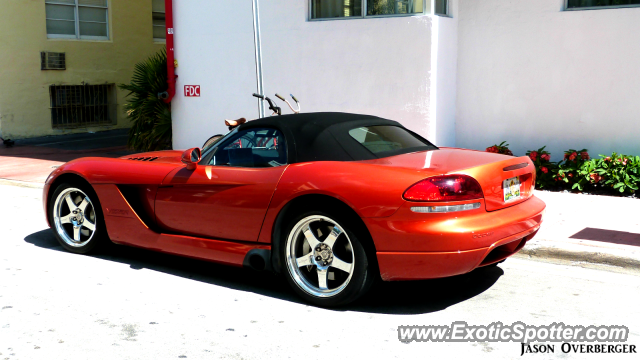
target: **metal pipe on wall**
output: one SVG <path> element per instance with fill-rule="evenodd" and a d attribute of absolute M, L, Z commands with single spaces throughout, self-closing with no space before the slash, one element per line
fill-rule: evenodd
<path fill-rule="evenodd" d="M 163 101 L 167 103 L 170 103 L 176 92 L 176 82 L 177 76 L 175 73 L 176 63 L 174 53 L 174 36 L 173 13 L 173 0 L 165 0 L 166 43 L 167 53 L 167 73 L 168 91 L 167 89 L 168 96 Z"/>
<path fill-rule="evenodd" d="M 261 40 L 260 26 L 259 15 L 259 0 L 252 0 L 253 14 L 254 38 L 255 53 L 256 71 L 257 90 L 257 94 L 264 95 L 262 67 Z M 265 116 L 264 101 L 258 99 L 259 109 L 259 118 L 264 118 Z"/>

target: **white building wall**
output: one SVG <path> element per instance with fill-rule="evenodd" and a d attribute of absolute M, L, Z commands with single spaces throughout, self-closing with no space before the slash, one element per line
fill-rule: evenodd
<path fill-rule="evenodd" d="M 457 0 L 449 0 L 449 17 L 433 16 L 432 53 L 432 64 L 433 74 L 431 84 L 432 91 L 431 98 L 431 118 L 435 120 L 435 143 L 439 146 L 455 146 L 456 124 L 456 114 L 458 38 Z"/>
<path fill-rule="evenodd" d="M 308 21 L 308 1 L 298 0 L 260 1 L 260 13 L 264 84 L 265 93 L 273 99 L 276 92 L 286 96 L 292 92 L 301 102 L 303 112 L 334 111 L 370 114 L 399 121 L 409 128 L 432 140 L 436 140 L 430 121 L 431 49 L 431 16 L 421 16 L 319 21 Z M 179 61 L 177 92 L 172 104 L 175 149 L 199 146 L 212 134 L 225 132 L 222 119 L 242 117 L 254 118 L 258 117 L 258 108 L 252 94 L 256 89 L 251 0 L 226 1 L 175 1 L 176 57 Z M 201 98 L 184 98 L 183 85 L 202 85 Z M 284 113 L 291 113 L 285 104 L 277 100 Z"/>
<path fill-rule="evenodd" d="M 232 119 L 243 117 L 254 118 L 258 116 L 258 108 L 251 94 L 256 91 L 256 80 L 252 4 L 251 0 L 233 1 L 174 1 L 175 56 L 179 63 L 176 73 L 178 74 L 176 95 L 172 103 L 173 141 L 174 150 L 201 146 L 211 135 L 228 132 L 224 124 L 224 118 Z M 201 85 L 201 97 L 184 97 L 184 85 Z"/>
<path fill-rule="evenodd" d="M 547 145 L 554 159 L 561 158 L 563 149 L 588 147 L 592 155 L 605 154 L 615 151 L 632 154 L 640 154 L 640 15 L 640 8 L 606 9 L 583 11 L 563 11 L 564 0 L 461 0 L 459 8 L 456 146 L 481 149 L 506 139 L 516 154 L 523 154 L 527 150 Z"/>

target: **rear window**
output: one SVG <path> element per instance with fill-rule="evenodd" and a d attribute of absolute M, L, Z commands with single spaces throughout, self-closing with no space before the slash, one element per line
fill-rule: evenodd
<path fill-rule="evenodd" d="M 416 151 L 429 150 L 438 149 L 426 140 L 419 137 L 401 127 L 385 125 L 379 126 L 371 126 L 355 128 L 349 131 L 349 135 L 373 154 L 379 157 L 388 156 Z"/>

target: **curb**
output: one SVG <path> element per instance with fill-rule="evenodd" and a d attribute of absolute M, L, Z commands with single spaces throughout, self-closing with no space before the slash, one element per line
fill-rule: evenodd
<path fill-rule="evenodd" d="M 595 241 L 583 240 L 577 240 L 575 241 L 567 239 L 557 240 L 535 239 L 527 243 L 523 249 L 518 252 L 515 256 L 525 258 L 536 258 L 553 259 L 607 265 L 637 270 L 640 269 L 640 248 L 634 246 L 603 243 Z"/>
<path fill-rule="evenodd" d="M 40 183 L 28 182 L 15 180 L 5 179 L 0 178 L 0 185 L 5 185 L 21 187 L 43 189 L 44 185 L 44 184 Z"/>

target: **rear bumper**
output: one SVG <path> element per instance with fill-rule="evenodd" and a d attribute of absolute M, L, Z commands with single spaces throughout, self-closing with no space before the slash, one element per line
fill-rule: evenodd
<path fill-rule="evenodd" d="M 518 252 L 537 232 L 539 227 L 526 232 L 518 234 L 498 242 L 490 247 L 465 251 L 424 253 L 394 252 L 376 253 L 383 281 L 413 280 L 439 278 L 452 276 L 467 273 L 477 268 L 498 262 Z"/>
<path fill-rule="evenodd" d="M 537 232 L 542 222 L 545 205 L 539 198 L 532 197 L 526 201 L 502 210 L 486 212 L 483 205 L 479 210 L 440 214 L 422 214 L 410 212 L 410 207 L 417 204 L 408 203 L 389 218 L 365 219 L 376 245 L 378 262 L 382 279 L 386 281 L 395 280 L 411 280 L 437 278 L 452 276 L 469 272 L 478 267 L 485 266 L 503 260 L 520 250 Z"/>

